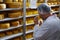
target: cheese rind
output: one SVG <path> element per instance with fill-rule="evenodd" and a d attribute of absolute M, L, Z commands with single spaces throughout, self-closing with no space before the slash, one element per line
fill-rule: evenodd
<path fill-rule="evenodd" d="M 11 3 L 7 3 L 8 7 L 11 8 L 20 8 L 20 3 L 18 2 L 13 2 Z"/>
<path fill-rule="evenodd" d="M 0 2 L 3 2 L 3 0 L 0 0 Z"/>
<path fill-rule="evenodd" d="M 5 3 L 9 3 L 13 2 L 13 0 L 4 0 Z"/>
<path fill-rule="evenodd" d="M 0 29 L 6 29 L 10 27 L 10 24 L 8 23 L 3 23 L 5 24 L 0 24 Z"/>
<path fill-rule="evenodd" d="M 10 18 L 15 18 L 21 16 L 21 13 L 19 12 L 15 12 L 17 13 L 9 13 L 8 16 Z"/>
<path fill-rule="evenodd" d="M 15 21 L 10 23 L 12 24 L 10 25 L 14 26 L 18 26 L 19 25 L 19 21 Z"/>
<path fill-rule="evenodd" d="M 6 35 L 4 33 L 0 33 L 0 37 L 4 37 Z"/>
<path fill-rule="evenodd" d="M 6 4 L 0 4 L 0 9 L 5 9 L 6 8 Z"/>
<path fill-rule="evenodd" d="M 4 19 L 4 14 L 0 14 L 0 20 Z"/>
<path fill-rule="evenodd" d="M 10 31 L 7 31 L 6 34 L 7 35 L 11 35 L 14 34 Z"/>

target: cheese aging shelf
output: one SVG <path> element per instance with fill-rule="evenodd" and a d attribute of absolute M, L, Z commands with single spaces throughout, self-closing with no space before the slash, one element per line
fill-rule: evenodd
<path fill-rule="evenodd" d="M 59 13 L 60 13 L 59 8 L 60 7 L 60 0 L 48 0 L 48 1 L 47 0 L 0 0 L 0 40 L 33 40 L 34 38 L 33 38 L 33 32 L 35 31 L 33 29 L 34 29 L 34 17 L 38 16 L 39 17 L 38 13 L 37 8 L 40 4 L 42 4 L 42 3 L 47 3 L 49 5 L 49 7 L 51 7 L 51 13 L 57 13 L 59 17 L 60 16 Z M 41 18 L 38 19 L 41 20 Z M 34 2 L 31 1 L 34 1 Z M 36 2 L 34 3 L 34 2 Z M 32 5 L 33 4 L 33 5 Z"/>
<path fill-rule="evenodd" d="M 13 38 L 13 40 L 17 40 L 18 38 L 22 40 L 23 40 L 23 8 L 19 5 L 23 5 L 19 3 L 21 2 L 18 1 L 17 3 L 17 0 L 13 1 L 14 0 L 0 0 L 0 40 L 7 40 L 8 38 L 8 40 Z M 23 3 L 23 2 L 22 1 L 22 3 Z"/>

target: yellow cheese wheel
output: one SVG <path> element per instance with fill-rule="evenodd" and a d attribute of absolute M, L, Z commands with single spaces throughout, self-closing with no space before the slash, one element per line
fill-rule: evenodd
<path fill-rule="evenodd" d="M 7 3 L 8 7 L 11 8 L 20 8 L 20 3 L 18 2 L 13 2 L 11 3 Z"/>
<path fill-rule="evenodd" d="M 32 33 L 30 33 L 26 35 L 26 39 L 32 38 Z"/>
<path fill-rule="evenodd" d="M 3 0 L 0 0 L 0 2 L 3 2 Z"/>
<path fill-rule="evenodd" d="M 17 34 L 18 33 L 18 29 L 16 29 L 12 31 L 14 32 L 12 33 Z"/>
<path fill-rule="evenodd" d="M 27 26 L 27 32 L 29 30 L 33 30 L 32 27 L 34 26 Z"/>
<path fill-rule="evenodd" d="M 12 24 L 10 25 L 14 26 L 18 26 L 19 25 L 19 21 L 15 21 L 10 23 Z"/>
<path fill-rule="evenodd" d="M 20 7 L 23 8 L 23 2 L 21 3 L 20 1 Z"/>
<path fill-rule="evenodd" d="M 30 38 L 28 37 L 29 35 L 27 33 L 26 38 L 26 39 Z"/>
<path fill-rule="evenodd" d="M 18 37 L 11 40 L 20 40 L 22 39 L 18 39 L 20 38 Z"/>
<path fill-rule="evenodd" d="M 11 40 L 23 40 L 22 37 L 23 36 L 19 36 L 19 37 L 14 38 Z"/>
<path fill-rule="evenodd" d="M 5 36 L 5 34 L 4 33 L 0 33 L 0 38 Z"/>
<path fill-rule="evenodd" d="M 4 23 L 0 24 L 0 29 L 5 29 L 10 27 L 10 25 L 11 24 L 7 23 L 2 24 Z"/>
<path fill-rule="evenodd" d="M 0 9 L 5 9 L 6 8 L 6 4 L 0 4 Z"/>
<path fill-rule="evenodd" d="M 37 3 L 37 5 L 36 3 L 37 7 L 41 4 L 43 3 Z"/>
<path fill-rule="evenodd" d="M 28 8 L 30 4 L 27 2 L 26 5 Z"/>
<path fill-rule="evenodd" d="M 13 0 L 4 0 L 5 3 L 9 3 L 13 2 Z"/>
<path fill-rule="evenodd" d="M 19 32 L 23 32 L 23 28 L 21 27 L 19 28 L 18 29 Z"/>
<path fill-rule="evenodd" d="M 14 34 L 10 31 L 7 31 L 6 34 L 7 35 L 11 35 Z"/>
<path fill-rule="evenodd" d="M 4 14 L 0 14 L 0 20 L 4 19 Z"/>
<path fill-rule="evenodd" d="M 23 2 L 23 0 L 18 0 L 19 2 Z"/>
<path fill-rule="evenodd" d="M 15 13 L 9 13 L 8 16 L 10 18 L 15 18 L 21 16 L 21 12 L 17 12 Z"/>
<path fill-rule="evenodd" d="M 20 18 L 19 23 L 22 25 L 23 24 L 23 20 L 21 19 Z"/>
<path fill-rule="evenodd" d="M 48 3 L 49 7 L 51 4 L 52 3 Z"/>
<path fill-rule="evenodd" d="M 54 5 L 58 5 L 58 3 L 56 2 L 54 2 Z"/>
<path fill-rule="evenodd" d="M 38 14 L 38 11 L 36 10 L 32 13 L 37 14 Z"/>
<path fill-rule="evenodd" d="M 34 26 L 31 26 L 33 31 L 34 27 Z"/>
<path fill-rule="evenodd" d="M 14 0 L 14 2 L 18 2 L 18 0 Z"/>

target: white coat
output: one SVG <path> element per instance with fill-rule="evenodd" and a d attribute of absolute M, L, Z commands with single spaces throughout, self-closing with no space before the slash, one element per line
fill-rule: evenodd
<path fill-rule="evenodd" d="M 36 25 L 34 26 L 34 30 L 33 37 L 34 35 L 34 40 L 60 40 L 60 22 L 59 18 L 55 15 L 48 17 L 43 23 L 40 27 L 41 28 L 37 27 L 40 25 Z"/>

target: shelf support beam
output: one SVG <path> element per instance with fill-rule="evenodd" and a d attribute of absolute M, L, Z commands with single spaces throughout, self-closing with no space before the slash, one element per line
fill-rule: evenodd
<path fill-rule="evenodd" d="M 26 0 L 23 0 L 23 40 L 26 40 L 25 35 L 26 37 Z"/>

